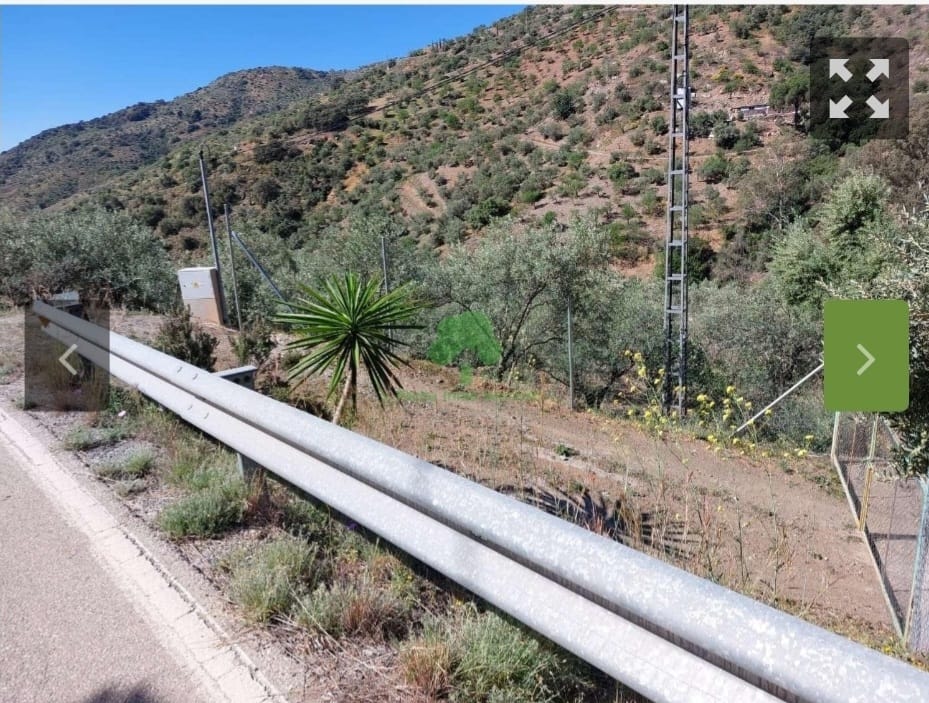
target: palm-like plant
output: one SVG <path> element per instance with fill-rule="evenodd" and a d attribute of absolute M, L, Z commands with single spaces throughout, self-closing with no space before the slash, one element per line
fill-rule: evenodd
<path fill-rule="evenodd" d="M 300 336 L 287 345 L 287 349 L 308 352 L 289 370 L 290 381 L 302 381 L 308 376 L 329 368 L 333 369 L 327 401 L 341 385 L 342 391 L 332 422 L 338 423 L 349 394 L 352 398 L 352 408 L 356 408 L 358 366 L 364 366 L 380 404 L 387 395 L 397 396 L 397 389 L 403 387 L 392 368 L 399 364 L 408 364 L 392 350 L 400 342 L 391 335 L 394 331 L 419 327 L 409 322 L 419 309 L 407 287 L 401 287 L 384 294 L 380 293 L 381 282 L 376 279 L 362 280 L 353 272 L 340 279 L 333 277 L 327 280 L 323 291 L 301 286 L 305 298 L 289 304 L 292 312 L 276 314 L 275 321 L 289 325 Z"/>

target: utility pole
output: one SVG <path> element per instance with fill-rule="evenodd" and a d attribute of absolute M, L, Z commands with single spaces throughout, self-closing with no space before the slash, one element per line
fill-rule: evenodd
<path fill-rule="evenodd" d="M 388 273 L 386 243 L 386 238 L 384 233 L 382 232 L 380 236 L 381 246 L 381 253 L 383 272 L 383 285 L 385 294 L 389 292 Z"/>
<path fill-rule="evenodd" d="M 217 242 L 212 215 L 206 172 L 205 162 L 203 156 L 202 148 L 199 152 L 199 163 L 203 188 L 208 226 L 214 265 L 216 269 L 219 289 L 218 293 L 220 304 L 220 311 L 223 323 L 226 324 L 228 319 L 223 288 L 220 262 Z"/>
<path fill-rule="evenodd" d="M 224 203 L 224 216 L 226 225 L 230 259 L 230 266 L 231 280 L 235 305 L 238 331 L 242 331 L 242 324 L 240 304 L 238 294 L 235 267 L 235 259 L 231 225 L 230 212 L 228 203 Z"/>
<path fill-rule="evenodd" d="M 573 330 L 572 307 L 572 300 L 569 292 L 566 300 L 567 304 L 567 350 L 569 397 L 569 409 L 574 410 L 574 371 L 573 348 Z"/>
<path fill-rule="evenodd" d="M 687 260 L 689 227 L 688 218 L 688 137 L 691 90 L 689 75 L 689 44 L 688 5 L 673 5 L 671 19 L 670 74 L 670 107 L 667 216 L 665 252 L 664 326 L 665 346 L 664 409 L 667 414 L 676 409 L 679 418 L 686 412 L 688 320 Z"/>

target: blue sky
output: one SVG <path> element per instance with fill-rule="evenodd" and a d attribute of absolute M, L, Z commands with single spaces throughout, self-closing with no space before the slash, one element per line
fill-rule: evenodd
<path fill-rule="evenodd" d="M 322 69 L 352 68 L 388 58 L 400 57 L 439 39 L 457 37 L 519 11 L 521 6 L 218 6 L 0 6 L 0 151 L 6 150 L 45 129 L 97 117 L 141 101 L 168 100 L 203 86 L 226 73 L 240 69 L 277 65 Z"/>

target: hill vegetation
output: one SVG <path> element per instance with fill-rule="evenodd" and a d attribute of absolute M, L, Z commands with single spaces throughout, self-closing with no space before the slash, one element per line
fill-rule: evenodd
<path fill-rule="evenodd" d="M 153 163 L 177 149 L 180 144 L 202 141 L 206 135 L 216 134 L 242 121 L 281 110 L 293 102 L 322 92 L 343 78 L 338 75 L 305 69 L 271 67 L 240 71 L 223 76 L 207 86 L 170 101 L 160 100 L 150 103 L 139 103 L 102 117 L 49 129 L 0 155 L 0 196 L 6 204 L 22 209 L 51 207 L 70 197 L 88 192 L 113 179 Z"/>

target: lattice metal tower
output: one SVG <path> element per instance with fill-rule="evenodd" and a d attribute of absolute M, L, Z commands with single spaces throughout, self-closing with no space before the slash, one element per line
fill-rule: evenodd
<path fill-rule="evenodd" d="M 691 89 L 689 76 L 688 9 L 687 5 L 673 5 L 672 10 L 670 56 L 670 106 L 667 217 L 665 256 L 664 326 L 665 338 L 664 408 L 667 413 L 675 409 L 681 417 L 685 411 L 687 376 L 688 300 L 687 281 L 688 217 L 688 132 Z"/>

